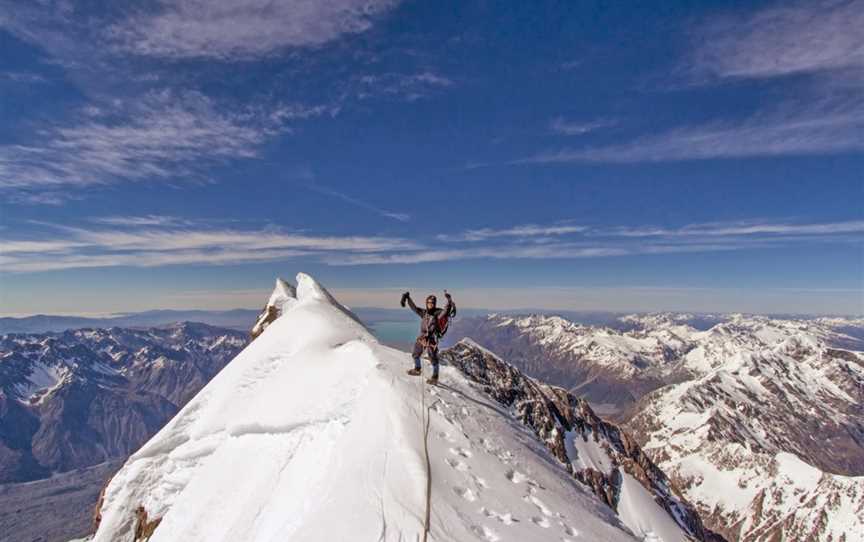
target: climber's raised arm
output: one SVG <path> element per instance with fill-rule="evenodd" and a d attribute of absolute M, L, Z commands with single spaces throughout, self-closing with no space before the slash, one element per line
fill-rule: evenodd
<path fill-rule="evenodd" d="M 402 297 L 400 304 L 404 307 L 407 303 L 408 307 L 419 316 L 422 317 L 424 316 L 424 311 L 418 308 L 414 303 L 410 296 L 410 292 L 405 292 Z"/>

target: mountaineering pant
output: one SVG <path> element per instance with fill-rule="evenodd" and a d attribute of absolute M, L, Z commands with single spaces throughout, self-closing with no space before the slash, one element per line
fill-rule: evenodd
<path fill-rule="evenodd" d="M 412 353 L 415 369 L 421 370 L 421 357 L 425 349 L 432 364 L 433 372 L 433 376 L 437 377 L 439 373 L 438 345 L 436 340 L 423 337 L 419 337 L 416 341 Z"/>

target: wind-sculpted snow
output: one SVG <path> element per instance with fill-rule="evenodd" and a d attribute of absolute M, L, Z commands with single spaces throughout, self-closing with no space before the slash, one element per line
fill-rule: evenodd
<path fill-rule="evenodd" d="M 151 541 L 233 541 L 417 540 L 422 537 L 426 504 L 426 465 L 423 418 L 429 415 L 428 446 L 431 469 L 431 515 L 429 541 L 499 540 L 542 541 L 552 540 L 635 541 L 614 512 L 573 479 L 525 427 L 451 367 L 442 368 L 443 387 L 425 389 L 421 379 L 404 374 L 410 363 L 409 354 L 383 346 L 309 276 L 299 275 L 295 301 L 284 305 L 279 316 L 119 471 L 105 490 L 96 542 L 132 541 L 145 526 L 152 531 Z"/>

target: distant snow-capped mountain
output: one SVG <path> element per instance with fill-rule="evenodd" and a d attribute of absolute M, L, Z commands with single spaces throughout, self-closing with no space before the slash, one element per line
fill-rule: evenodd
<path fill-rule="evenodd" d="M 119 327 L 132 328 L 155 327 L 171 325 L 180 322 L 199 322 L 214 326 L 235 329 L 246 329 L 248 322 L 255 316 L 256 311 L 249 309 L 234 309 L 223 311 L 195 310 L 155 310 L 98 317 L 90 317 L 55 315 L 44 314 L 20 317 L 0 317 L 0 335 L 15 333 L 34 333 L 61 332 L 74 329 Z"/>
<path fill-rule="evenodd" d="M 864 354 L 834 347 L 854 342 L 852 337 L 836 332 L 837 321 L 786 321 L 737 316 L 707 332 L 684 361 L 700 375 L 691 380 L 663 388 L 643 397 L 628 425 L 652 457 L 668 472 L 707 519 L 730 539 L 746 541 L 782 540 L 864 540 L 864 434 Z"/>
<path fill-rule="evenodd" d="M 565 387 L 590 401 L 595 409 L 602 414 L 620 414 L 645 394 L 681 377 L 675 369 L 676 362 L 684 356 L 690 347 L 688 339 L 697 330 L 686 325 L 675 324 L 653 331 L 636 330 L 627 332 L 610 327 L 582 325 L 558 316 L 540 315 L 517 316 L 492 314 L 485 317 L 459 319 L 453 325 L 453 339 L 469 337 L 498 354 L 526 373 L 541 380 Z"/>
<path fill-rule="evenodd" d="M 182 323 L 162 328 L 140 329 L 88 329 L 46 334 L 12 334 L 0 336 L 0 483 L 38 479 L 54 473 L 96 464 L 114 458 L 124 458 L 154 433 L 240 350 L 247 340 L 244 333 L 200 324 Z"/>
<path fill-rule="evenodd" d="M 864 540 L 864 357 L 864 320 L 843 318 L 781 319 L 747 315 L 729 315 L 694 327 L 692 315 L 655 314 L 624 316 L 621 328 L 584 326 L 550 316 L 490 316 L 461 322 L 456 329 L 512 358 L 529 373 L 544 376 L 603 406 L 618 406 L 617 415 L 650 455 L 697 508 L 708 526 L 733 540 L 847 541 Z"/>

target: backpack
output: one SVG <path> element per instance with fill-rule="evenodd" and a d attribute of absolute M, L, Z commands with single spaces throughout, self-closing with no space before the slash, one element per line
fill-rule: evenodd
<path fill-rule="evenodd" d="M 437 317 L 437 327 L 436 334 L 439 339 L 443 337 L 446 333 L 449 327 L 449 323 L 456 315 L 456 308 L 455 304 L 451 302 L 451 307 L 449 311 Z"/>

